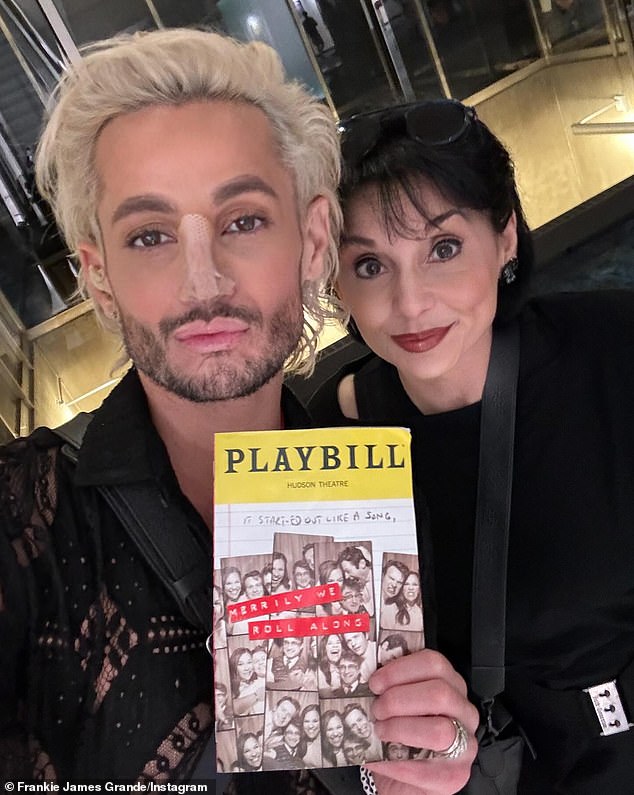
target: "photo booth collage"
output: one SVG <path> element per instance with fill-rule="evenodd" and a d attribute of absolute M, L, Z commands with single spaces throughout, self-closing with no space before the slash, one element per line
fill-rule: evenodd
<path fill-rule="evenodd" d="M 373 731 L 371 704 L 373 697 L 367 681 L 376 668 L 424 647 L 423 620 L 419 566 L 416 554 L 383 553 L 380 593 L 374 594 L 372 541 L 337 541 L 325 536 L 275 533 L 272 554 L 222 558 L 214 579 L 214 627 L 213 640 L 216 734 L 218 771 L 236 772 L 359 765 L 384 759 L 404 759 L 424 757 L 426 752 L 396 743 L 381 744 Z M 297 618 L 313 619 L 303 623 L 322 634 L 289 634 L 251 639 L 248 626 L 255 620 L 279 627 L 294 626 Z M 254 619 L 237 620 L 235 607 L 254 600 L 284 608 Z M 302 591 L 335 585 L 340 599 L 302 606 Z"/>

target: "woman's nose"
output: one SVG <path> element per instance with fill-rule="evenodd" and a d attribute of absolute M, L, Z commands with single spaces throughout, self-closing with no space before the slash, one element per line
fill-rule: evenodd
<path fill-rule="evenodd" d="M 405 273 L 400 273 L 394 288 L 393 300 L 395 308 L 401 315 L 408 317 L 415 317 L 428 310 L 434 305 L 435 299 L 433 291 L 424 276 L 414 269 Z"/>

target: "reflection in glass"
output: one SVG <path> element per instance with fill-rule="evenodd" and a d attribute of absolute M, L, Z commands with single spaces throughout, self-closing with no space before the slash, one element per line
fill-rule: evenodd
<path fill-rule="evenodd" d="M 604 44 L 608 41 L 601 0 L 537 0 L 540 13 L 540 23 L 554 52 L 561 52 Z"/>

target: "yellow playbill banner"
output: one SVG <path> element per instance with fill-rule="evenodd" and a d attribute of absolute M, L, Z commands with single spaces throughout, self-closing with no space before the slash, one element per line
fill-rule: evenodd
<path fill-rule="evenodd" d="M 311 502 L 318 498 L 332 500 L 363 500 L 380 495 L 384 499 L 412 498 L 409 430 L 401 428 L 376 428 L 353 427 L 298 430 L 228 433 L 217 434 L 215 438 L 215 504 L 266 502 Z"/>

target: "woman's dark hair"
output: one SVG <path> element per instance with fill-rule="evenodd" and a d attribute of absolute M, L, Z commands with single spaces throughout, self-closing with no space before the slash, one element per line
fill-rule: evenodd
<path fill-rule="evenodd" d="M 446 200 L 458 206 L 486 212 L 496 232 L 502 233 L 513 211 L 516 215 L 518 244 L 517 254 L 518 264 L 515 280 L 509 284 L 501 280 L 498 285 L 498 299 L 495 324 L 504 324 L 516 315 L 526 300 L 534 259 L 532 237 L 518 196 L 513 164 L 508 151 L 483 122 L 474 118 L 460 137 L 449 144 L 429 145 L 412 139 L 402 126 L 392 127 L 392 132 L 382 134 L 377 144 L 357 164 L 345 164 L 340 189 L 340 197 L 345 217 L 348 204 L 361 188 L 371 187 L 376 189 L 380 216 L 388 234 L 410 237 L 416 232 L 407 226 L 403 205 L 403 195 L 425 219 L 430 218 L 421 196 L 421 185 L 431 185 Z"/>
<path fill-rule="evenodd" d="M 244 746 L 249 739 L 255 739 L 261 746 L 261 740 L 254 732 L 241 732 L 238 736 L 236 741 L 237 753 L 237 762 L 242 771 L 248 772 L 260 768 L 253 768 L 247 761 L 244 754 Z"/>
<path fill-rule="evenodd" d="M 342 575 L 342 579 L 344 578 L 344 574 L 339 563 L 334 560 L 327 560 L 320 563 L 318 570 L 320 584 L 324 585 L 328 583 L 328 577 L 334 569 L 339 568 Z"/>
<path fill-rule="evenodd" d="M 239 697 L 240 685 L 241 680 L 237 670 L 237 666 L 240 658 L 245 652 L 252 656 L 251 650 L 245 647 L 239 647 L 234 650 L 231 655 L 229 661 L 230 683 L 231 685 L 232 697 L 235 698 Z M 254 671 L 251 677 L 250 676 L 249 682 L 253 682 L 258 678 Z"/>
<path fill-rule="evenodd" d="M 332 686 L 332 676 L 326 650 L 327 643 L 331 635 L 324 635 L 320 638 L 318 652 L 318 664 L 319 668 L 323 674 L 328 686 Z M 343 641 L 340 634 L 339 637 L 343 652 L 344 646 Z"/>
<path fill-rule="evenodd" d="M 329 722 L 335 715 L 339 718 L 343 726 L 343 720 L 340 712 L 336 710 L 332 709 L 322 713 L 321 718 L 321 731 L 322 753 L 322 757 L 330 763 L 332 767 L 337 767 L 337 761 L 335 751 L 327 738 L 326 731 Z"/>

